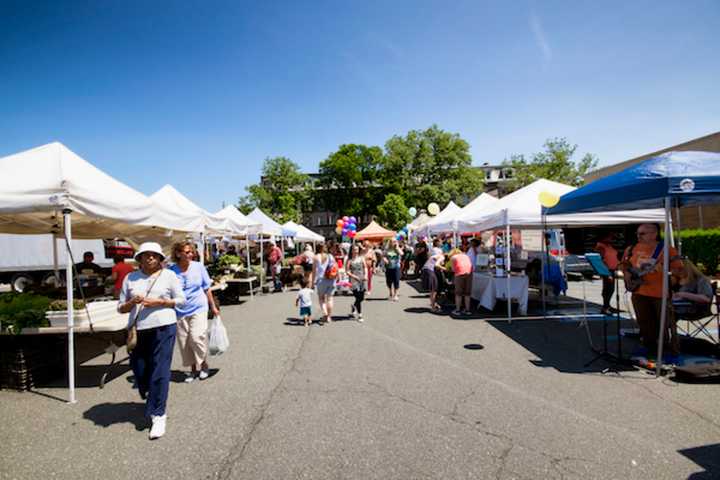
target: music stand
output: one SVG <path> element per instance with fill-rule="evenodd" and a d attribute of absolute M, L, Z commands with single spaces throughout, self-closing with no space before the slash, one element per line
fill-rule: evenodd
<path fill-rule="evenodd" d="M 619 294 L 618 276 L 613 274 L 603 262 L 600 255 L 596 253 L 588 253 L 584 256 L 596 274 L 602 277 L 612 277 L 615 282 L 615 293 L 617 305 L 616 312 L 617 350 L 617 355 L 611 354 L 608 349 L 608 338 L 607 315 L 603 317 L 603 349 L 599 352 L 593 348 L 598 355 L 585 364 L 585 368 L 589 366 L 599 359 L 603 359 L 612 363 L 619 364 L 625 364 L 626 362 L 622 356 L 621 325 Z M 617 372 L 614 368 L 610 367 L 603 370 L 602 374 L 612 370 Z"/>

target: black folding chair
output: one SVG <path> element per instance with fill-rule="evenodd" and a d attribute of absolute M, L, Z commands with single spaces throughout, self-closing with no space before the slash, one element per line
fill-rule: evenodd
<path fill-rule="evenodd" d="M 712 282 L 713 290 L 713 298 L 711 303 L 704 309 L 694 311 L 690 308 L 693 302 L 674 303 L 676 322 L 677 328 L 679 332 L 690 337 L 699 337 L 701 333 L 709 340 L 716 344 L 720 344 L 720 294 L 718 290 L 717 282 Z M 710 329 L 714 323 L 716 333 L 714 337 Z M 686 322 L 685 329 L 679 322 Z"/>

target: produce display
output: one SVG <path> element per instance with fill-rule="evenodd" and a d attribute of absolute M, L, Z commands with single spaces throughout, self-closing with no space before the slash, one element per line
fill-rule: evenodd
<path fill-rule="evenodd" d="M 45 316 L 46 311 L 50 308 L 52 300 L 46 296 L 29 293 L 13 293 L 8 293 L 0 294 L 0 324 L 3 332 L 19 334 L 23 328 L 27 328 L 46 327 L 50 325 Z"/>

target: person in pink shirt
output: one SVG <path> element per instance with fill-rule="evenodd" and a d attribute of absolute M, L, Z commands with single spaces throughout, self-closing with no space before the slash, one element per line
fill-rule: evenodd
<path fill-rule="evenodd" d="M 456 308 L 452 313 L 456 315 L 471 315 L 470 304 L 470 299 L 472 280 L 472 264 L 469 256 L 464 251 L 455 249 L 450 256 L 451 265 L 454 275 L 455 301 Z M 464 301 L 465 311 L 462 310 L 463 300 Z"/>

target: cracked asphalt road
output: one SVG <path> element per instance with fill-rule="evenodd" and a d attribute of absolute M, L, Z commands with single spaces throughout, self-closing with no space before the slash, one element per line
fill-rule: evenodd
<path fill-rule="evenodd" d="M 681 385 L 633 371 L 602 375 L 597 368 L 586 372 L 581 366 L 593 356 L 583 330 L 568 322 L 489 322 L 481 320 L 455 320 L 447 316 L 418 312 L 428 301 L 403 285 L 400 303 L 373 297 L 365 303 L 366 323 L 344 320 L 309 328 L 287 324 L 287 317 L 296 317 L 293 292 L 262 296 L 238 306 L 225 307 L 222 313 L 232 341 L 230 351 L 210 363 L 220 371 L 205 382 L 171 384 L 167 436 L 150 443 L 142 424 L 142 407 L 125 371 L 103 389 L 79 388 L 77 405 L 63 404 L 64 388 L 41 387 L 34 393 L 0 392 L 0 478 L 177 478 L 316 478 L 371 479 L 462 478 L 515 479 L 628 478 L 635 479 L 717 478 L 720 473 L 720 411 L 717 407 L 718 385 Z M 343 317 L 349 312 L 351 297 L 336 297 L 336 316 Z M 467 343 L 482 343 L 484 350 L 464 350 Z M 687 453 L 704 447 L 700 456 Z M 178 354 L 173 368 L 180 368 Z"/>

